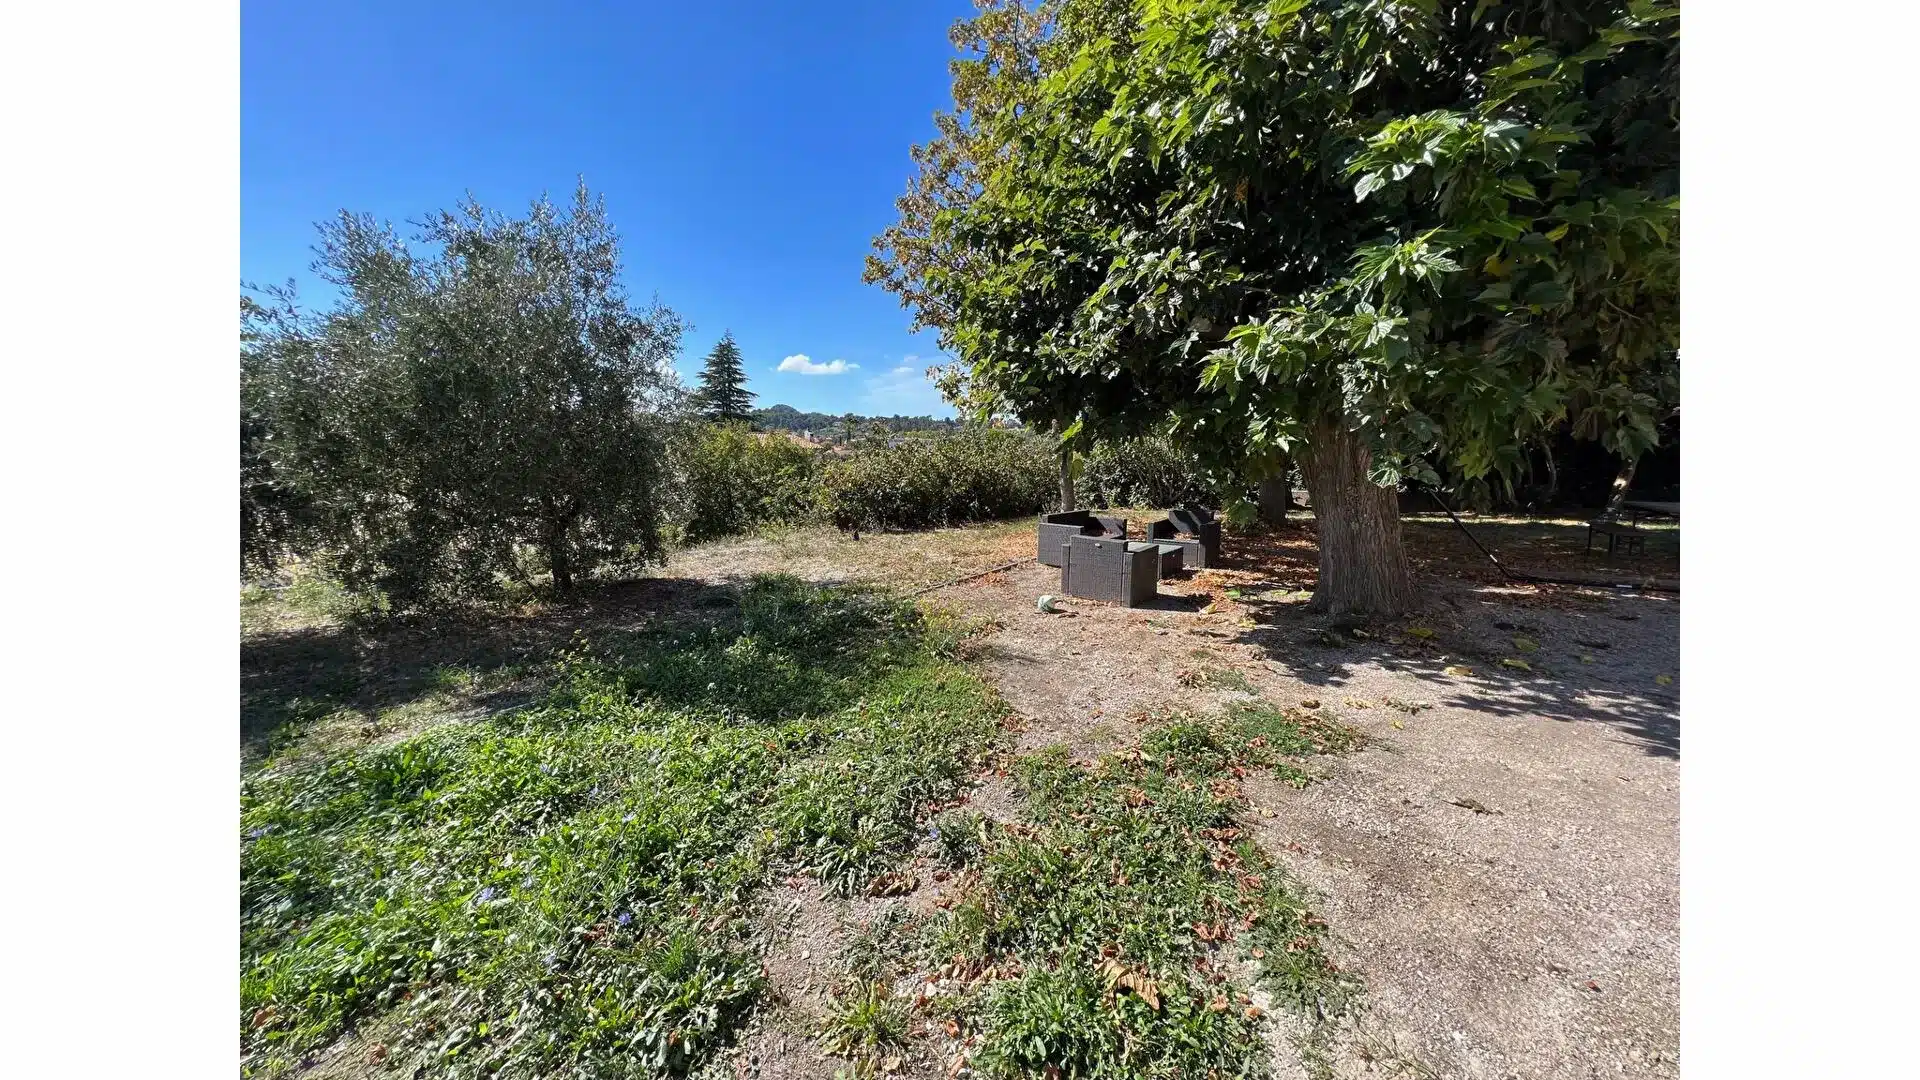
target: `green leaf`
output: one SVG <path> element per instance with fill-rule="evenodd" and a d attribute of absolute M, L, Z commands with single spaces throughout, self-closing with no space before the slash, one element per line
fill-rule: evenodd
<path fill-rule="evenodd" d="M 1523 302 L 1530 306 L 1554 306 L 1564 302 L 1568 295 L 1564 286 L 1554 279 L 1534 283 L 1528 287 L 1522 298 Z"/>

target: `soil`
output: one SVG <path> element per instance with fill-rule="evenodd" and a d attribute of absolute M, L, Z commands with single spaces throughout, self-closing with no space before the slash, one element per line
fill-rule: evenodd
<path fill-rule="evenodd" d="M 1326 1047 L 1326 1070 L 1339 1077 L 1673 1077 L 1678 1075 L 1679 602 L 1673 594 L 1511 583 L 1443 519 L 1405 525 L 1422 610 L 1397 623 L 1349 626 L 1307 612 L 1317 559 L 1310 527 L 1228 537 L 1225 565 L 1168 579 L 1155 606 L 1139 610 L 1068 599 L 1058 615 L 1037 611 L 1038 596 L 1060 593 L 1058 571 L 1031 562 L 937 589 L 924 597 L 993 626 L 973 656 L 1014 710 L 1009 749 L 1022 753 L 1063 742 L 1081 759 L 1137 740 L 1144 720 L 1173 711 L 1209 711 L 1246 695 L 1331 710 L 1369 738 L 1362 750 L 1317 761 L 1318 781 L 1301 790 L 1258 776 L 1244 784 L 1250 830 L 1331 923 L 1335 960 L 1365 981 L 1364 1004 Z M 922 589 L 1032 554 L 1031 524 L 1019 523 L 851 539 L 823 529 L 708 546 L 677 555 L 663 577 L 610 593 L 605 604 L 409 640 L 371 642 L 341 627 L 279 628 L 246 640 L 243 686 L 261 738 L 289 703 L 317 699 L 352 711 L 349 736 L 369 739 L 490 705 L 480 694 L 405 713 L 438 664 L 479 655 L 509 665 L 585 627 L 695 617 L 736 579 L 765 570 Z M 739 1077 L 829 1077 L 846 1062 L 822 1055 L 816 1037 L 853 928 L 896 904 L 925 917 L 948 889 L 923 861 L 912 868 L 921 885 L 911 896 L 838 900 L 798 878 L 769 891 L 765 931 L 770 998 L 723 1064 Z M 1616 566 L 1581 552 L 1582 522 L 1476 521 L 1474 531 L 1515 565 L 1625 579 L 1678 577 L 1678 541 L 1656 540 L 1643 560 Z M 373 1035 L 344 1039 L 301 1075 L 362 1076 L 379 1052 Z M 934 1032 L 917 1029 L 895 1075 L 944 1077 L 955 1050 Z M 970 795 L 970 806 L 1003 821 L 1019 815 L 1018 799 L 1003 769 L 988 769 Z M 1276 1077 L 1305 1077 L 1297 1032 L 1280 1011 L 1271 1037 Z M 319 676 L 345 665 L 357 674 L 337 687 Z M 510 681 L 485 690 L 508 699 L 526 689 Z"/>
<path fill-rule="evenodd" d="M 1130 739 L 1137 718 L 1156 709 L 1208 709 L 1242 693 L 1216 684 L 1237 683 L 1279 703 L 1318 702 L 1370 737 L 1367 749 L 1320 763 L 1326 774 L 1303 791 L 1267 779 L 1246 785 L 1255 836 L 1312 896 L 1338 935 L 1335 959 L 1366 982 L 1365 1007 L 1335 1039 L 1330 1064 L 1335 1076 L 1545 1077 L 1678 1075 L 1678 603 L 1676 598 L 1551 587 L 1517 587 L 1424 577 L 1426 611 L 1395 625 L 1353 631 L 1307 613 L 1290 561 L 1261 558 L 1163 583 L 1160 606 L 1146 611 L 1068 600 L 1062 616 L 1037 612 L 1037 595 L 1058 591 L 1058 572 L 1035 564 L 942 591 L 943 601 L 1003 624 L 982 659 L 995 685 L 1026 721 L 1021 750 L 1064 741 L 1080 757 Z M 1297 1048 L 1278 1044 L 1276 1073 L 1300 1076 Z"/>

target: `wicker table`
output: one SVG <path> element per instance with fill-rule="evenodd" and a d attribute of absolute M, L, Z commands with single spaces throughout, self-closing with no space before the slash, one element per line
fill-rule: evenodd
<path fill-rule="evenodd" d="M 1160 575 L 1162 579 L 1181 570 L 1183 566 L 1186 546 L 1176 543 L 1128 542 L 1127 549 L 1130 553 L 1157 547 L 1160 565 Z"/>

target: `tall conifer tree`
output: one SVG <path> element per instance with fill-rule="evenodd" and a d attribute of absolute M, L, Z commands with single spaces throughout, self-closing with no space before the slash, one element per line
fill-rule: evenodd
<path fill-rule="evenodd" d="M 698 393 L 699 408 L 709 419 L 721 422 L 750 422 L 752 403 L 756 395 L 745 388 L 746 377 L 740 351 L 728 331 L 706 359 L 700 377 L 701 387 Z"/>

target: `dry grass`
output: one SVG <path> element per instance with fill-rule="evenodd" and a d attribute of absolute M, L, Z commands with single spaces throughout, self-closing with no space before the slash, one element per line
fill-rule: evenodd
<path fill-rule="evenodd" d="M 813 580 L 854 580 L 903 589 L 923 588 L 1034 555 L 1033 521 L 1024 518 L 1011 521 L 914 532 L 863 533 L 858 540 L 829 526 L 810 526 L 702 545 L 675 554 L 662 575 L 717 583 L 736 580 L 759 573 L 790 573 Z"/>

